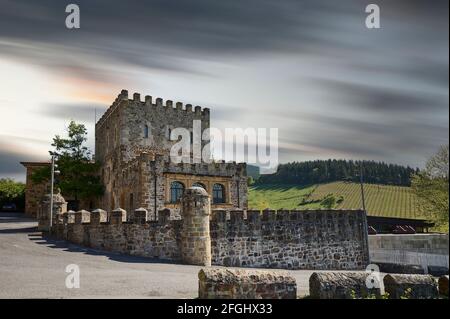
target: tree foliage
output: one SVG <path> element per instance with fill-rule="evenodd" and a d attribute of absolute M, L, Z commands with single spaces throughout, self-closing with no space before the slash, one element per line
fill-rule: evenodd
<path fill-rule="evenodd" d="M 438 225 L 448 229 L 449 207 L 449 146 L 445 145 L 440 147 L 439 151 L 428 160 L 424 170 L 419 172 L 412 177 L 412 188 L 417 197 L 420 210 L 431 219 L 435 221 Z"/>
<path fill-rule="evenodd" d="M 0 204 L 3 204 L 9 202 L 15 203 L 16 205 L 23 206 L 25 187 L 25 183 L 17 182 L 12 179 L 6 178 L 2 178 L 0 181 Z"/>
<path fill-rule="evenodd" d="M 258 183 L 265 184 L 293 184 L 308 185 L 338 181 L 346 181 L 359 182 L 360 176 L 359 176 L 361 161 L 328 159 L 330 160 L 321 160 L 301 162 L 295 162 L 279 165 L 275 174 L 263 175 L 258 179 Z M 408 167 L 381 162 L 369 161 L 362 161 L 364 181 L 366 183 L 381 184 L 403 186 L 410 186 L 411 182 L 410 176 L 419 171 Z"/>
<path fill-rule="evenodd" d="M 73 196 L 75 200 L 93 198 L 103 195 L 104 188 L 98 175 L 99 163 L 93 162 L 91 153 L 85 145 L 87 133 L 86 127 L 82 124 L 71 121 L 68 127 L 68 132 L 67 137 L 63 137 L 56 135 L 51 146 L 55 149 L 49 152 L 51 156 L 55 156 L 55 162 L 60 173 L 57 177 L 57 185 L 65 196 Z M 51 171 L 51 167 L 45 167 L 36 171 L 32 177 L 33 182 L 38 183 L 50 179 Z"/>

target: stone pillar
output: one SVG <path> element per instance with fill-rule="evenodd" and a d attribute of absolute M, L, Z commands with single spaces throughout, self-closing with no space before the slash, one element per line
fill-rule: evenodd
<path fill-rule="evenodd" d="M 211 210 L 210 205 L 210 199 L 207 193 L 203 188 L 197 187 L 192 187 L 185 190 L 182 199 L 182 212 L 183 224 L 181 249 L 182 261 L 188 264 L 207 266 L 211 266 L 211 249 L 210 226 L 210 218 L 209 218 Z"/>
<path fill-rule="evenodd" d="M 90 221 L 90 212 L 85 210 L 81 210 L 75 213 L 75 222 L 76 224 L 89 223 Z"/>
<path fill-rule="evenodd" d="M 126 222 L 126 216 L 127 214 L 125 210 L 121 208 L 114 209 L 111 213 L 110 223 L 113 224 L 119 225 L 123 223 L 121 222 Z"/>
<path fill-rule="evenodd" d="M 169 222 L 171 217 L 171 213 L 170 209 L 166 208 L 164 209 L 159 211 L 158 214 L 158 222 L 161 224 L 165 224 Z"/>
<path fill-rule="evenodd" d="M 103 222 L 107 222 L 107 212 L 104 210 L 100 209 L 96 209 L 92 211 L 90 217 L 90 221 L 92 225 L 98 225 Z"/>
<path fill-rule="evenodd" d="M 50 217 L 51 195 L 47 194 L 41 200 L 37 218 L 38 218 L 38 230 L 47 232 L 50 231 Z M 53 194 L 53 220 L 57 214 L 63 213 L 67 211 L 67 203 L 58 190 Z"/>
<path fill-rule="evenodd" d="M 133 216 L 133 222 L 139 224 L 145 224 L 148 219 L 148 212 L 146 209 L 142 208 L 139 208 L 135 210 Z"/>

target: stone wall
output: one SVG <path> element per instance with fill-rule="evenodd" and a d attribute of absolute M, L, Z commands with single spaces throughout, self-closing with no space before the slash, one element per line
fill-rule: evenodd
<path fill-rule="evenodd" d="M 440 254 L 449 255 L 449 234 L 381 234 L 379 235 L 369 235 L 369 244 L 370 250 L 396 250 L 435 254 Z"/>
<path fill-rule="evenodd" d="M 384 272 L 417 273 L 413 268 L 421 269 L 420 273 L 429 273 L 431 274 L 448 273 L 449 263 L 449 238 L 448 234 L 384 234 L 380 235 L 369 235 L 369 249 L 371 262 L 380 265 L 380 269 Z"/>
<path fill-rule="evenodd" d="M 159 258 L 165 260 L 181 261 L 180 250 L 181 221 L 177 220 L 170 220 L 162 214 L 159 221 L 146 221 L 143 223 L 136 220 L 128 222 L 122 222 L 122 215 L 114 219 L 111 213 L 108 222 L 101 222 L 101 212 L 95 211 L 90 214 L 89 222 L 84 219 L 80 218 L 72 220 L 63 214 L 62 218 L 56 226 L 55 231 L 58 238 L 67 240 L 77 244 L 100 250 L 111 251 L 132 255 L 139 256 Z"/>
<path fill-rule="evenodd" d="M 367 227 L 366 216 L 363 211 L 355 210 L 338 211 L 334 210 L 302 211 L 263 211 L 261 215 L 260 211 L 247 211 L 245 219 L 243 211 L 232 211 L 228 213 L 223 210 L 214 210 L 212 216 L 211 226 L 212 256 L 212 265 L 293 269 L 364 269 L 369 262 L 367 239 Z"/>
<path fill-rule="evenodd" d="M 57 217 L 55 228 L 58 237 L 89 247 L 140 256 L 151 257 L 197 264 L 208 264 L 207 259 L 214 265 L 265 268 L 300 269 L 364 269 L 368 263 L 366 215 L 361 211 L 265 211 L 261 213 L 257 211 L 247 211 L 244 219 L 244 211 L 213 210 L 211 222 L 208 214 L 199 213 L 198 206 L 195 199 L 190 208 L 192 217 L 181 220 L 171 220 L 169 210 L 158 211 L 158 221 L 145 220 L 149 213 L 144 209 L 138 209 L 131 215 L 120 209 L 108 213 L 108 218 L 104 217 L 105 212 L 100 210 L 90 212 L 69 212 Z M 198 262 L 182 257 L 184 248 L 184 256 L 188 255 L 190 246 L 199 248 Z M 206 225 L 201 233 L 195 230 Z M 208 224 L 210 237 L 202 236 L 208 233 Z M 187 234 L 192 234 L 191 238 L 186 238 Z M 203 209 L 209 205 L 202 205 Z"/>

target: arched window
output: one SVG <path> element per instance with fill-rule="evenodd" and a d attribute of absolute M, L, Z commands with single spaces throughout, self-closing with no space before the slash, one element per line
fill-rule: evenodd
<path fill-rule="evenodd" d="M 149 136 L 149 129 L 148 125 L 145 125 L 144 128 L 144 138 L 148 138 Z"/>
<path fill-rule="evenodd" d="M 198 187 L 202 188 L 206 190 L 206 186 L 202 183 L 198 182 L 196 182 L 191 185 L 194 187 Z"/>
<path fill-rule="evenodd" d="M 184 186 L 181 182 L 175 181 L 171 183 L 170 190 L 170 202 L 172 203 L 176 203 L 181 197 L 184 191 Z"/>
<path fill-rule="evenodd" d="M 225 190 L 223 185 L 221 184 L 214 184 L 213 187 L 213 203 L 216 204 L 221 203 L 225 203 Z"/>

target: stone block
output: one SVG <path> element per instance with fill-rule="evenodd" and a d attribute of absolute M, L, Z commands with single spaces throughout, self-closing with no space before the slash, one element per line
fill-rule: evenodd
<path fill-rule="evenodd" d="M 370 295 L 381 296 L 379 288 L 368 289 L 366 284 L 366 280 L 370 273 L 362 272 L 329 272 L 314 273 L 310 276 L 309 283 L 310 297 L 316 299 L 343 299 L 364 298 Z"/>
<path fill-rule="evenodd" d="M 104 210 L 100 209 L 96 209 L 91 212 L 91 221 L 90 219 L 91 224 L 96 225 L 97 225 L 103 222 L 107 222 L 107 212 Z"/>
<path fill-rule="evenodd" d="M 134 211 L 132 221 L 135 223 L 140 224 L 144 224 L 148 219 L 148 212 L 146 209 L 142 208 L 139 208 Z"/>
<path fill-rule="evenodd" d="M 199 298 L 202 299 L 296 299 L 297 295 L 297 289 L 296 280 L 286 272 L 278 271 L 253 270 L 218 268 L 205 268 L 200 270 L 198 275 L 199 279 Z"/>
<path fill-rule="evenodd" d="M 121 224 L 126 221 L 126 215 L 127 215 L 125 210 L 121 208 L 117 208 L 111 212 L 110 223 L 116 225 Z"/>
<path fill-rule="evenodd" d="M 225 223 L 226 221 L 227 211 L 223 209 L 214 209 L 212 212 L 211 218 L 213 222 L 218 223 Z"/>
<path fill-rule="evenodd" d="M 268 222 L 275 221 L 276 219 L 276 212 L 275 210 L 265 209 L 262 214 L 262 220 Z"/>
<path fill-rule="evenodd" d="M 171 210 L 167 208 L 164 209 L 159 211 L 158 214 L 158 222 L 162 224 L 164 224 L 170 221 L 171 215 Z"/>
<path fill-rule="evenodd" d="M 385 291 L 387 294 L 388 292 L 391 299 L 400 299 L 403 297 L 413 299 L 432 299 L 438 297 L 438 289 L 436 280 L 430 275 L 406 274 L 387 274 L 383 279 Z"/>
<path fill-rule="evenodd" d="M 74 214 L 75 216 L 75 224 L 89 223 L 90 221 L 90 212 L 85 210 L 80 210 Z"/>
<path fill-rule="evenodd" d="M 247 213 L 247 218 L 248 222 L 252 223 L 253 224 L 259 224 L 261 221 L 261 212 L 258 210 L 248 210 Z"/>
<path fill-rule="evenodd" d="M 439 288 L 439 294 L 442 295 L 449 297 L 448 296 L 449 276 L 447 275 L 446 275 L 440 277 L 438 282 Z"/>
<path fill-rule="evenodd" d="M 230 213 L 230 218 L 231 224 L 233 224 L 238 225 L 243 223 L 244 219 L 244 212 L 241 210 L 231 210 Z"/>

